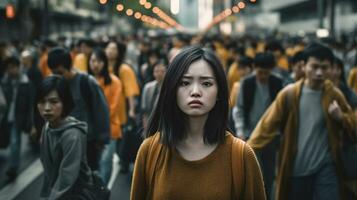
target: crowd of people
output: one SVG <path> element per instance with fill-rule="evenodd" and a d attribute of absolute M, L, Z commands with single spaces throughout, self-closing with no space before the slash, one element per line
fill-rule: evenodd
<path fill-rule="evenodd" d="M 111 179 L 114 153 L 119 156 L 120 173 L 133 173 L 131 199 L 291 199 L 355 199 L 357 195 L 357 178 L 346 175 L 341 157 L 346 142 L 355 144 L 357 140 L 357 41 L 344 43 L 333 40 L 319 40 L 315 38 L 300 38 L 211 36 L 179 34 L 172 36 L 146 37 L 132 36 L 119 36 L 56 41 L 46 40 L 36 43 L 0 43 L 0 148 L 9 148 L 7 177 L 9 181 L 15 180 L 19 172 L 22 134 L 27 134 L 33 143 L 38 144 L 41 150 L 40 156 L 44 169 L 44 184 L 41 194 L 42 199 L 81 199 L 80 194 L 91 200 L 87 187 L 95 187 L 98 176 L 105 187 Z"/>

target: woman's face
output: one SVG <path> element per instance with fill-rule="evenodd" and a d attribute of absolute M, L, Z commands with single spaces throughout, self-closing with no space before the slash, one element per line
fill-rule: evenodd
<path fill-rule="evenodd" d="M 95 76 L 100 74 L 104 66 L 104 61 L 99 59 L 97 56 L 98 55 L 92 54 L 90 58 L 90 68 Z"/>
<path fill-rule="evenodd" d="M 116 43 L 112 42 L 111 42 L 106 46 L 105 51 L 107 56 L 109 60 L 112 60 L 117 58 L 118 54 L 118 49 Z"/>
<path fill-rule="evenodd" d="M 58 91 L 53 90 L 47 94 L 42 100 L 38 102 L 37 106 L 40 114 L 42 118 L 50 123 L 50 125 L 54 126 L 58 125 L 61 120 L 62 120 L 63 104 L 57 92 Z"/>
<path fill-rule="evenodd" d="M 204 116 L 208 116 L 209 113 L 215 105 L 217 100 L 218 88 L 215 76 L 210 66 L 206 61 L 202 60 L 198 60 L 190 65 L 188 69 L 184 74 L 181 80 L 177 90 L 177 102 L 178 106 L 183 112 L 189 116 L 193 117 Z"/>

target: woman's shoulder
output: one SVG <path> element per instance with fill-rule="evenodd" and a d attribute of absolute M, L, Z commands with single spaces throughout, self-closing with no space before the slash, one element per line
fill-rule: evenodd
<path fill-rule="evenodd" d="M 226 138 L 226 144 L 231 144 L 232 146 L 233 151 L 240 153 L 240 154 L 243 153 L 244 155 L 251 154 L 251 152 L 253 152 L 252 148 L 246 142 L 239 138 L 235 137 L 232 133 L 227 131 Z"/>
<path fill-rule="evenodd" d="M 144 140 L 139 149 L 138 156 L 139 157 L 144 157 L 148 159 L 149 161 L 150 162 L 151 162 L 154 156 L 155 158 L 158 154 L 158 152 L 160 152 L 162 145 L 159 138 L 160 134 L 159 133 L 155 133 L 155 134 L 145 139 Z"/>
<path fill-rule="evenodd" d="M 153 148 L 158 145 L 161 144 L 160 141 L 160 133 L 159 132 L 155 133 L 156 134 L 150 136 L 145 139 L 144 140 L 142 144 L 142 148 L 147 148 L 145 149 Z"/>

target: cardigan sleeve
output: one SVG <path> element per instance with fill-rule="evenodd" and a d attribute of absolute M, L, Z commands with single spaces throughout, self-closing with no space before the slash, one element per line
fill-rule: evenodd
<path fill-rule="evenodd" d="M 259 164 L 258 163 L 257 159 L 253 151 L 250 147 L 249 145 L 245 145 L 244 152 L 244 167 L 245 181 L 244 185 L 245 185 L 243 193 L 243 198 L 241 199 L 260 200 L 265 200 L 266 198 L 263 179 Z"/>
<path fill-rule="evenodd" d="M 147 194 L 149 190 L 148 191 L 148 187 L 146 183 L 147 178 L 146 167 L 147 158 L 151 139 L 146 139 L 142 144 L 139 149 L 135 163 L 134 168 L 132 180 L 131 189 L 130 199 L 133 200 L 142 200 L 146 199 Z"/>
<path fill-rule="evenodd" d="M 343 132 L 349 135 L 347 136 L 353 140 L 356 140 L 357 138 L 357 118 L 356 114 L 352 109 L 343 95 L 339 90 L 337 90 L 335 95 L 334 96 L 336 99 L 342 111 L 342 118 L 341 122 L 342 127 L 345 131 Z"/>

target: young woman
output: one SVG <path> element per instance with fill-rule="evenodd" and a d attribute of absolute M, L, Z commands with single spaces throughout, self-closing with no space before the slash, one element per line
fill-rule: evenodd
<path fill-rule="evenodd" d="M 107 101 L 109 108 L 110 113 L 111 131 L 111 139 L 110 143 L 106 145 L 103 153 L 101 157 L 100 166 L 100 174 L 105 184 L 109 182 L 112 170 L 112 162 L 114 153 L 116 149 L 116 144 L 117 140 L 121 138 L 122 134 L 120 126 L 119 111 L 118 113 L 119 101 L 122 90 L 122 85 L 120 80 L 113 74 L 109 73 L 108 66 L 108 60 L 106 55 L 104 51 L 100 49 L 95 49 L 90 57 L 89 64 L 89 68 L 88 72 L 94 76 L 103 91 Z"/>
<path fill-rule="evenodd" d="M 148 199 L 260 199 L 265 199 L 265 195 L 261 173 L 255 156 L 251 148 L 227 131 L 229 105 L 227 81 L 222 67 L 217 57 L 210 51 L 197 47 L 191 47 L 184 50 L 175 57 L 169 67 L 163 82 L 158 102 L 149 121 L 148 130 L 146 134 L 147 138 L 140 148 L 134 170 L 131 192 L 131 200 Z"/>
<path fill-rule="evenodd" d="M 53 200 L 62 199 L 69 199 L 69 196 L 76 194 L 84 184 L 91 184 L 92 180 L 91 171 L 87 163 L 86 154 L 86 139 L 87 127 L 85 123 L 79 121 L 68 115 L 73 107 L 73 101 L 68 83 L 61 76 L 50 76 L 43 81 L 39 89 L 36 100 L 37 105 L 40 115 L 45 119 L 46 123 L 43 129 L 41 141 L 41 159 L 44 170 L 44 180 L 41 193 L 41 198 Z"/>
<path fill-rule="evenodd" d="M 123 135 L 125 138 L 126 133 L 129 133 L 132 126 L 131 122 L 134 120 L 137 114 L 135 110 L 135 99 L 140 93 L 139 87 L 135 72 L 130 65 L 126 64 L 124 61 L 126 50 L 126 45 L 122 42 L 110 41 L 107 45 L 105 49 L 106 54 L 108 59 L 108 63 L 109 71 L 114 73 L 121 81 L 123 86 L 123 89 L 120 96 L 119 105 L 118 111 L 122 129 L 124 134 Z M 120 157 L 120 173 L 127 173 L 129 170 L 129 165 L 131 161 L 129 158 L 129 155 L 124 155 L 120 152 L 126 144 L 119 139 L 117 151 Z"/>

